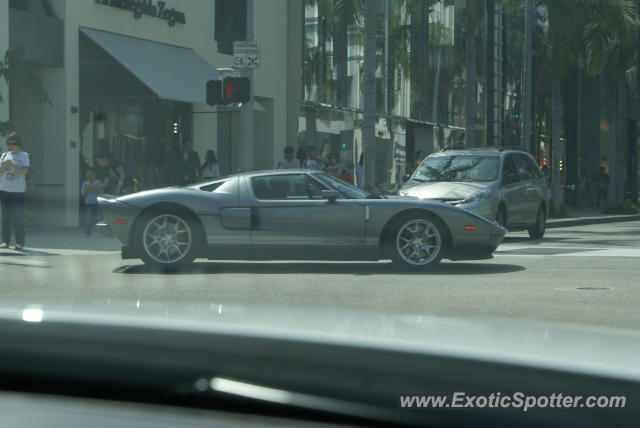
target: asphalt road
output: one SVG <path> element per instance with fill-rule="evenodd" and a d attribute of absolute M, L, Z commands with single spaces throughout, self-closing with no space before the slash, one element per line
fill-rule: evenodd
<path fill-rule="evenodd" d="M 67 236 L 32 236 L 31 241 L 34 248 L 21 254 L 11 250 L 0 250 L 0 299 L 39 301 L 59 300 L 81 302 L 86 299 L 228 303 L 251 303 L 359 309 L 469 317 L 530 319 L 635 329 L 640 328 L 640 221 L 550 229 L 543 241 L 532 241 L 523 233 L 509 233 L 492 260 L 475 262 L 445 262 L 429 273 L 402 273 L 392 268 L 389 262 L 368 263 L 330 262 L 226 262 L 198 261 L 189 271 L 176 274 L 159 274 L 148 271 L 138 260 L 120 260 L 117 242 L 102 239 L 82 240 L 78 231 L 66 232 Z"/>

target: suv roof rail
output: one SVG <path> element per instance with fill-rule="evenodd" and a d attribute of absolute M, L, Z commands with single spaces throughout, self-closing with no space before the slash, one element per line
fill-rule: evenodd
<path fill-rule="evenodd" d="M 483 146 L 477 147 L 455 146 L 448 146 L 441 149 L 440 151 L 457 150 L 497 150 L 501 152 L 509 150 L 514 150 L 523 151 L 521 147 L 513 146 Z"/>

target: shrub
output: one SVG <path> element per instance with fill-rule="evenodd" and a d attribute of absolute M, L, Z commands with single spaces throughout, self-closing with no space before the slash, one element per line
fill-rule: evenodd
<path fill-rule="evenodd" d="M 549 217 L 552 218 L 565 218 L 570 217 L 570 211 L 568 206 L 564 204 L 560 204 L 560 205 L 557 211 L 553 205 L 553 203 L 550 207 L 549 212 Z"/>
<path fill-rule="evenodd" d="M 602 208 L 602 213 L 607 214 L 637 214 L 638 212 L 637 208 L 628 200 L 623 201 L 625 202 L 607 201 L 604 202 Z"/>

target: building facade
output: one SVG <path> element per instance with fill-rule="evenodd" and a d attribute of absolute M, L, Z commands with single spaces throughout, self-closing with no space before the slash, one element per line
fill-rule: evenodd
<path fill-rule="evenodd" d="M 24 148 L 32 157 L 31 184 L 28 210 L 36 224 L 51 226 L 77 226 L 79 214 L 79 188 L 84 166 L 93 162 L 96 153 L 107 151 L 134 176 L 141 189 L 173 184 L 167 164 L 179 151 L 181 141 L 191 140 L 202 160 L 207 150 L 215 150 L 222 174 L 236 172 L 238 163 L 239 113 L 237 108 L 213 108 L 206 105 L 205 81 L 220 77 L 217 69 L 233 67 L 232 41 L 242 37 L 236 24 L 226 29 L 222 23 L 245 19 L 246 1 L 170 0 L 0 0 L 0 52 L 19 47 L 25 50 L 23 58 L 39 77 L 51 103 L 42 103 L 25 87 L 0 88 L 6 102 L 0 105 L 0 119 L 11 121 L 14 129 L 25 137 Z M 300 27 L 301 5 L 297 0 L 254 1 L 254 38 L 261 43 L 262 64 L 254 73 L 254 137 L 255 168 L 272 168 L 287 142 L 296 138 L 300 97 L 299 53 L 302 36 Z"/>

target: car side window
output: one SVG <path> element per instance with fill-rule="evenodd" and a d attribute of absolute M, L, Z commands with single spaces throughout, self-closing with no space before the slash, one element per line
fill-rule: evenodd
<path fill-rule="evenodd" d="M 514 173 L 518 173 L 514 164 L 513 156 L 510 155 L 506 157 L 504 162 L 503 177 L 505 177 L 510 174 Z"/>
<path fill-rule="evenodd" d="M 515 154 L 514 158 L 516 170 L 521 180 L 526 180 L 532 178 L 528 168 L 527 162 L 527 158 L 523 155 L 519 154 Z"/>
<path fill-rule="evenodd" d="M 284 174 L 282 175 L 272 175 L 253 177 L 251 179 L 252 189 L 256 198 L 262 200 L 291 200 L 310 199 L 307 180 L 305 174 Z"/>
<path fill-rule="evenodd" d="M 528 156 L 526 156 L 522 155 L 525 160 L 527 166 L 527 170 L 531 176 L 531 177 L 538 178 L 542 177 L 542 172 L 541 172 L 539 167 L 535 162 L 535 161 Z"/>
<path fill-rule="evenodd" d="M 311 199 L 325 199 L 322 195 L 322 190 L 330 189 L 316 180 L 308 176 L 306 178 L 308 186 L 309 195 Z"/>

